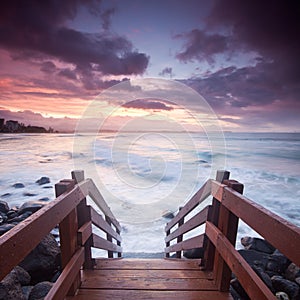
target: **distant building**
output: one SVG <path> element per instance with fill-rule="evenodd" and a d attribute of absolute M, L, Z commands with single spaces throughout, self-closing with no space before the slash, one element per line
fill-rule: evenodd
<path fill-rule="evenodd" d="M 19 125 L 18 121 L 10 120 L 8 121 L 6 121 L 6 129 L 10 132 L 18 132 L 18 131 L 20 127 L 20 123 Z"/>

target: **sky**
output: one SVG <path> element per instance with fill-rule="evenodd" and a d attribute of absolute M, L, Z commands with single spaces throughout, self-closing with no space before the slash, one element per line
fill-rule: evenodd
<path fill-rule="evenodd" d="M 223 130 L 243 132 L 249 131 L 270 132 L 299 132 L 300 124 L 300 3 L 296 0 L 211 0 L 154 0 L 150 1 L 132 0 L 5 0 L 0 2 L 0 118 L 17 120 L 26 124 L 52 127 L 57 130 L 72 131 L 85 115 L 87 107 L 96 101 L 102 118 L 108 118 L 104 111 L 110 111 L 106 129 L 116 129 L 119 125 L 136 119 L 150 129 L 159 130 L 159 125 L 148 120 L 161 120 L 162 127 L 171 129 L 174 122 L 183 123 L 189 130 L 196 130 L 188 114 L 200 116 L 204 105 L 193 98 L 179 98 L 177 92 L 159 93 L 160 97 L 145 97 L 141 94 L 128 97 L 122 92 L 115 94 L 116 100 L 107 101 L 98 95 L 110 89 L 116 92 L 118 84 L 125 83 L 134 89 L 146 90 L 150 88 L 142 84 L 138 88 L 136 83 L 143 79 L 154 78 L 163 82 L 173 81 L 191 88 L 202 96 L 200 101 L 206 101 Z M 152 85 L 153 91 L 159 87 Z"/>

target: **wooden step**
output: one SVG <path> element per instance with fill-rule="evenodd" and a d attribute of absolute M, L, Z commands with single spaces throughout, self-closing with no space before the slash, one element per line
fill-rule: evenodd
<path fill-rule="evenodd" d="M 210 272 L 201 271 L 199 265 L 200 260 L 168 259 L 98 259 L 94 270 L 86 270 L 82 271 L 82 284 L 76 296 L 66 298 L 76 300 L 87 299 L 91 300 L 96 299 L 159 299 L 182 299 L 186 300 L 195 299 L 217 299 L 224 300 L 232 299 L 229 293 L 222 293 L 216 290 L 216 287 Z"/>

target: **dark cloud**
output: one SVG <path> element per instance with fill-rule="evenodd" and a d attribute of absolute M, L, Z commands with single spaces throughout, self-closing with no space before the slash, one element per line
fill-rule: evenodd
<path fill-rule="evenodd" d="M 214 62 L 214 55 L 222 53 L 229 50 L 228 45 L 228 37 L 218 34 L 208 34 L 200 29 L 194 29 L 189 32 L 181 34 L 178 34 L 174 37 L 177 38 L 183 39 L 186 41 L 184 45 L 184 50 L 176 55 L 177 58 L 182 61 L 185 62 L 192 60 L 207 61 L 210 63 Z"/>
<path fill-rule="evenodd" d="M 77 80 L 77 77 L 75 72 L 73 72 L 75 71 L 68 68 L 64 68 L 66 69 L 62 69 L 58 74 L 60 76 L 73 80 Z"/>
<path fill-rule="evenodd" d="M 43 62 L 41 65 L 41 66 L 40 70 L 48 74 L 54 73 L 56 70 L 56 65 L 51 61 L 45 61 L 47 62 Z"/>
<path fill-rule="evenodd" d="M 101 10 L 101 1 L 84 0 L 54 1 L 56 0 L 40 1 L 33 0 L 27 1 L 16 1 L 1 2 L 0 7 L 0 47 L 11 51 L 15 58 L 22 59 L 34 58 L 41 60 L 49 60 L 49 57 L 78 66 L 92 67 L 103 74 L 123 75 L 138 74 L 142 74 L 147 68 L 149 57 L 144 54 L 133 50 L 133 45 L 126 38 L 107 31 L 98 34 L 81 32 L 66 26 L 66 22 L 75 17 L 80 6 L 85 6 L 101 18 L 106 29 L 109 27 L 109 18 L 114 10 L 112 9 L 104 11 Z"/>
<path fill-rule="evenodd" d="M 136 99 L 138 100 L 130 101 L 123 105 L 123 107 L 130 108 L 140 109 L 159 110 L 166 110 L 168 111 L 173 110 L 173 107 L 166 104 L 158 100 L 152 99 Z"/>
<path fill-rule="evenodd" d="M 165 67 L 159 74 L 160 76 L 164 76 L 166 75 L 170 76 L 171 79 L 174 75 L 172 67 Z"/>

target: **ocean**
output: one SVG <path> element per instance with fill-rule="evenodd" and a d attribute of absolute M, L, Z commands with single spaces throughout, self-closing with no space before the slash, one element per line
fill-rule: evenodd
<path fill-rule="evenodd" d="M 203 184 L 207 179 L 215 177 L 217 169 L 225 169 L 231 172 L 231 177 L 244 184 L 244 195 L 298 226 L 300 225 L 300 133 L 236 133 L 224 132 L 224 136 L 207 136 L 203 133 L 165 132 L 104 132 L 95 136 L 87 134 L 0 134 L 0 141 L 0 199 L 7 202 L 11 207 L 20 206 L 23 202 L 47 197 L 54 200 L 54 184 L 63 178 L 70 178 L 70 172 L 75 169 L 84 169 L 86 176 L 93 179 L 122 226 L 123 252 L 164 252 L 164 226 L 168 220 L 162 216 L 167 211 L 176 212 Z M 240 238 L 247 235 L 258 236 L 255 232 L 240 221 L 236 248 L 240 247 Z M 51 180 L 50 184 L 40 186 L 34 182 L 42 176 L 48 176 Z M 12 185 L 18 182 L 23 183 L 26 187 L 17 190 Z M 29 192 L 32 196 L 24 196 Z M 200 206 L 208 205 L 208 201 Z"/>

